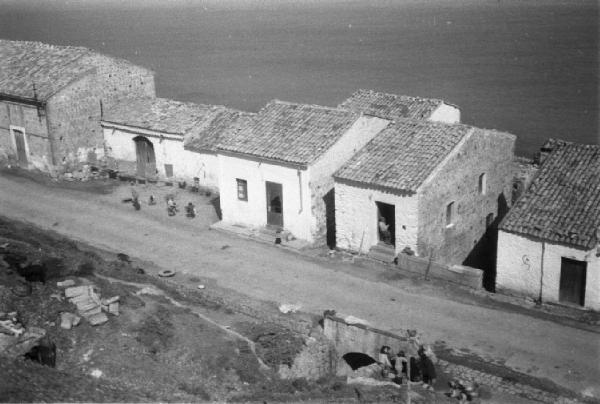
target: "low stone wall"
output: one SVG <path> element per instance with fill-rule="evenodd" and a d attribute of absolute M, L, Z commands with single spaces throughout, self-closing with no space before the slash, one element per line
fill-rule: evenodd
<path fill-rule="evenodd" d="M 278 372 L 280 377 L 286 379 L 305 378 L 309 380 L 316 380 L 320 378 L 331 374 L 335 372 L 336 361 L 335 348 L 332 342 L 323 336 L 318 334 L 310 336 L 305 340 L 303 349 L 295 358 L 292 366 L 280 365 Z"/>
<path fill-rule="evenodd" d="M 424 258 L 402 254 L 399 254 L 397 258 L 397 265 L 400 269 L 420 274 L 422 276 L 440 279 L 452 282 L 461 285 L 477 289 L 483 288 L 483 271 L 479 269 L 460 265 L 454 265 L 450 266 L 435 262 Z"/>
<path fill-rule="evenodd" d="M 420 344 L 416 336 L 402 336 L 368 326 L 368 325 L 357 323 L 348 323 L 345 319 L 334 316 L 325 316 L 323 325 L 324 329 L 324 335 L 331 341 L 335 347 L 336 359 L 336 373 L 342 374 L 346 371 L 348 367 L 342 358 L 346 353 L 355 352 L 365 353 L 375 359 L 378 358 L 380 348 L 385 345 L 389 346 L 394 354 L 403 349 L 408 356 L 416 356 L 418 348 Z"/>

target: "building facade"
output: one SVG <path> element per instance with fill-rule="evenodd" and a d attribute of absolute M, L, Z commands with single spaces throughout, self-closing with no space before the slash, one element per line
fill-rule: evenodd
<path fill-rule="evenodd" d="M 379 132 L 388 125 L 388 121 L 374 117 L 367 117 L 350 111 L 318 106 L 272 101 L 248 122 L 222 141 L 217 147 L 220 171 L 219 183 L 222 220 L 227 223 L 256 227 L 268 226 L 287 230 L 296 237 L 311 242 L 325 241 L 334 219 L 332 173 Z"/>
<path fill-rule="evenodd" d="M 104 109 L 109 108 L 119 100 L 127 96 L 155 96 L 154 72 L 126 61 L 97 53 L 85 48 L 51 45 L 34 42 L 0 40 L 0 148 L 24 168 L 37 168 L 43 170 L 68 169 L 72 165 L 81 162 L 95 163 L 103 154 L 103 139 L 100 118 Z"/>
<path fill-rule="evenodd" d="M 101 124 L 103 128 L 106 155 L 114 161 L 114 168 L 121 172 L 143 178 L 174 180 L 191 182 L 196 181 L 202 186 L 213 188 L 218 187 L 218 170 L 217 159 L 213 149 L 220 132 L 236 121 L 242 113 L 225 107 L 195 104 L 160 98 L 141 97 L 124 100 L 105 112 Z"/>
<path fill-rule="evenodd" d="M 402 252 L 424 256 L 450 264 L 462 264 L 489 227 L 503 211 L 510 189 L 515 136 L 509 134 L 466 126 L 402 119 L 398 119 L 369 143 L 335 174 L 336 228 L 337 247 L 366 254 L 377 245 L 387 249 L 390 259 Z"/>
<path fill-rule="evenodd" d="M 573 306 L 600 310 L 600 194 L 600 146 L 578 144 L 560 141 L 549 141 L 545 147 L 549 151 L 530 187 L 517 201 L 499 227 L 496 290 L 506 293 L 527 296 L 539 301 L 559 303 Z"/>

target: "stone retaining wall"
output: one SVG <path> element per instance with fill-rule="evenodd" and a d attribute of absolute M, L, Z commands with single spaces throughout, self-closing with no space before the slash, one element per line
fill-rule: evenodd
<path fill-rule="evenodd" d="M 447 265 L 435 262 L 428 259 L 404 254 L 399 254 L 397 258 L 397 265 L 400 269 L 420 274 L 422 276 L 440 279 L 452 282 L 461 285 L 477 289 L 482 288 L 483 282 L 483 271 L 479 269 L 460 265 Z"/>

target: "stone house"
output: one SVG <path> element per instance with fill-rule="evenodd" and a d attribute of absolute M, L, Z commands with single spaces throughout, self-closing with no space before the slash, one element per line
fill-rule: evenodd
<path fill-rule="evenodd" d="M 141 97 L 122 100 L 112 108 L 105 111 L 101 124 L 103 128 L 106 155 L 114 161 L 118 171 L 142 178 L 187 180 L 190 184 L 195 179 L 203 186 L 214 188 L 218 186 L 217 160 L 213 148 L 219 138 L 220 132 L 236 121 L 243 113 L 225 107 L 181 102 L 162 98 Z"/>
<path fill-rule="evenodd" d="M 390 261 L 403 251 L 450 264 L 462 264 L 498 215 L 502 215 L 511 187 L 513 150 L 514 152 L 515 135 L 458 124 L 448 124 L 398 118 L 394 123 L 380 133 L 335 173 L 336 239 L 338 248 L 365 253 L 379 253 L 379 258 Z M 388 227 L 388 235 L 378 229 L 381 218 Z"/>
<path fill-rule="evenodd" d="M 531 185 L 516 202 L 499 226 L 496 282 L 498 291 L 531 297 L 540 301 L 552 302 L 600 310 L 600 146 L 580 144 L 552 140 L 543 147 L 549 151 Z"/>
<path fill-rule="evenodd" d="M 220 204 L 223 222 L 257 228 L 266 227 L 285 229 L 298 238 L 310 242 L 321 242 L 334 231 L 333 181 L 332 174 L 359 149 L 388 125 L 389 121 L 335 108 L 291 103 L 276 100 L 269 103 L 256 115 L 221 140 L 218 146 Z"/>
<path fill-rule="evenodd" d="M 103 152 L 103 138 L 99 121 L 103 108 L 107 108 L 123 97 L 131 95 L 154 96 L 155 92 L 153 72 L 124 60 L 100 54 L 82 47 L 58 46 L 34 42 L 0 40 L 0 149 L 15 159 L 22 167 L 49 170 L 62 167 L 66 169 L 69 164 L 90 160 L 92 164 Z"/>
<path fill-rule="evenodd" d="M 384 93 L 361 89 L 357 91 L 349 98 L 339 105 L 339 108 L 346 109 L 386 119 L 393 121 L 397 119 L 405 118 L 450 123 L 460 123 L 460 110 L 457 106 L 447 103 L 442 100 L 407 96 Z"/>

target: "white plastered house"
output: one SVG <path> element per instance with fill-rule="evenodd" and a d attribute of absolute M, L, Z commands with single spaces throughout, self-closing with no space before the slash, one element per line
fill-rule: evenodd
<path fill-rule="evenodd" d="M 220 202 L 223 222 L 250 227 L 272 227 L 289 231 L 297 238 L 311 242 L 323 241 L 328 234 L 327 224 L 333 224 L 333 180 L 331 175 L 358 150 L 388 125 L 389 121 L 341 109 L 291 103 L 275 100 L 266 105 L 258 114 L 223 139 L 218 146 Z"/>
<path fill-rule="evenodd" d="M 600 220 L 600 145 L 587 145 L 551 140 L 544 146 L 544 150 L 550 150 L 528 190 L 518 199 L 499 227 L 496 283 L 497 291 L 530 297 L 539 301 L 550 302 L 600 310 L 600 248 L 599 244 Z"/>
<path fill-rule="evenodd" d="M 162 98 L 135 98 L 123 101 L 104 113 L 102 121 L 106 155 L 115 160 L 119 171 L 144 178 L 151 178 L 185 180 L 191 182 L 196 178 L 202 186 L 214 188 L 218 185 L 218 171 L 216 154 L 210 152 L 221 131 L 238 118 L 242 113 L 225 107 L 181 102 Z M 200 153 L 196 150 L 190 150 L 185 147 L 187 143 L 207 151 Z"/>

